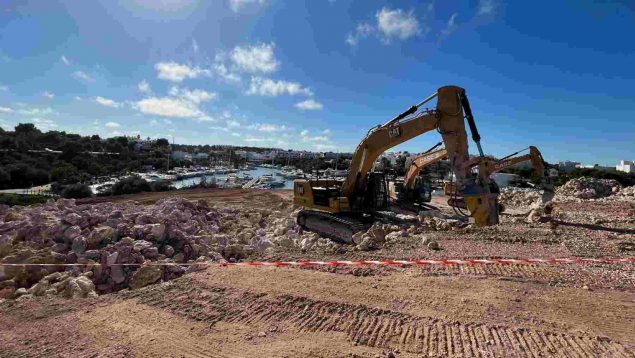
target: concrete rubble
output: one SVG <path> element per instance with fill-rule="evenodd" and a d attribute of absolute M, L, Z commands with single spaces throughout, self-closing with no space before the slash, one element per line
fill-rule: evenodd
<path fill-rule="evenodd" d="M 557 202 L 563 202 L 572 201 L 579 202 L 592 200 L 609 201 L 613 200 L 626 201 L 631 201 L 635 200 L 635 186 L 624 187 L 615 180 L 611 179 L 599 179 L 583 177 L 570 180 L 556 189 L 556 194 L 552 201 Z M 499 197 L 499 202 L 507 207 L 515 207 L 534 206 L 541 203 L 543 190 L 528 188 L 522 188 L 509 187 L 502 188 Z"/>
<path fill-rule="evenodd" d="M 598 179 L 585 177 L 570 180 L 556 190 L 557 197 L 565 200 L 574 198 L 583 199 L 594 199 L 606 197 L 619 193 L 622 187 L 616 180 L 610 179 Z"/>
<path fill-rule="evenodd" d="M 506 207 L 517 207 L 530 206 L 542 200 L 542 191 L 530 188 L 505 187 L 501 189 L 499 197 L 499 203 L 503 204 Z"/>

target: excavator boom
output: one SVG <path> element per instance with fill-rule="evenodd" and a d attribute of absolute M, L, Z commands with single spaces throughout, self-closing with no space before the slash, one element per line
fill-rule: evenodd
<path fill-rule="evenodd" d="M 408 170 L 404 179 L 404 186 L 411 190 L 415 182 L 416 177 L 420 174 L 422 170 L 431 165 L 447 157 L 447 150 L 444 148 L 431 152 L 425 153 L 418 156 L 414 159 Z"/>

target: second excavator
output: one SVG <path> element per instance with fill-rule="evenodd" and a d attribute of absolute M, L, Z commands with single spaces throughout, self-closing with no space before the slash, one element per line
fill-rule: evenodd
<path fill-rule="evenodd" d="M 447 156 L 447 150 L 443 148 L 436 150 L 432 150 L 441 143 L 437 145 L 414 159 L 409 167 L 403 180 L 394 180 L 389 183 L 389 188 L 390 198 L 397 202 L 418 204 L 430 202 L 432 190 L 430 180 L 421 176 L 420 173 L 426 168 L 446 158 Z"/>
<path fill-rule="evenodd" d="M 355 150 L 345 180 L 325 179 L 299 179 L 294 181 L 294 204 L 303 207 L 297 218 L 298 224 L 306 229 L 343 242 L 351 243 L 353 234 L 365 228 L 374 221 L 375 214 L 388 208 L 388 191 L 386 179 L 383 173 L 370 171 L 378 156 L 386 150 L 422 134 L 436 129 L 441 135 L 456 179 L 458 190 L 465 199 L 468 209 L 476 224 L 482 226 L 497 224 L 499 219 L 497 198 L 498 194 L 485 171 L 484 161 L 478 163 L 479 171 L 475 174 L 470 170 L 473 160 L 469 158 L 467 136 L 464 122 L 466 118 L 480 155 L 479 158 L 484 158 L 480 143 L 480 138 L 465 90 L 456 86 L 446 86 L 438 89 L 438 91 L 384 124 L 372 128 Z M 424 104 L 437 97 L 437 105 L 435 109 L 420 109 Z"/>
<path fill-rule="evenodd" d="M 523 162 L 530 161 L 536 175 L 540 178 L 540 182 L 538 188 L 543 191 L 542 198 L 542 202 L 545 203 L 551 200 L 555 194 L 554 187 L 550 173 L 540 151 L 534 146 L 530 146 L 524 150 L 528 149 L 530 153 L 514 157 L 522 151 L 518 151 L 498 160 L 494 160 L 490 158 L 484 158 L 484 163 L 488 176 L 506 169 Z M 444 193 L 449 196 L 457 198 L 450 199 L 449 205 L 463 206 L 460 195 L 456 196 L 456 187 L 448 182 L 444 187 Z"/>

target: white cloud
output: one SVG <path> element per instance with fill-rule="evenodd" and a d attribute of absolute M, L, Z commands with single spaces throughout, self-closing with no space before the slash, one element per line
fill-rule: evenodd
<path fill-rule="evenodd" d="M 265 138 L 257 137 L 253 137 L 251 136 L 244 139 L 245 142 L 262 142 L 267 140 Z"/>
<path fill-rule="evenodd" d="M 14 111 L 11 108 L 7 107 L 1 107 L 0 105 L 0 112 L 5 113 L 10 113 Z"/>
<path fill-rule="evenodd" d="M 27 116 L 44 116 L 48 115 L 55 114 L 55 111 L 49 107 L 45 108 L 38 108 L 22 109 L 18 111 L 21 114 Z"/>
<path fill-rule="evenodd" d="M 159 124 L 157 120 L 156 119 L 152 119 L 149 123 L 150 126 L 155 126 Z"/>
<path fill-rule="evenodd" d="M 455 31 L 457 27 L 456 22 L 456 18 L 458 15 L 458 13 L 453 13 L 455 14 L 452 14 L 447 23 L 444 29 L 441 30 L 440 38 L 444 38 L 448 36 L 453 32 Z"/>
<path fill-rule="evenodd" d="M 82 101 L 82 98 L 80 96 L 76 96 L 75 95 L 74 100 L 78 101 Z"/>
<path fill-rule="evenodd" d="M 193 79 L 210 74 L 209 70 L 202 69 L 198 67 L 191 67 L 187 65 L 181 64 L 174 62 L 160 62 L 155 65 L 155 69 L 157 70 L 159 79 L 167 80 L 174 82 L 181 82 L 185 79 Z"/>
<path fill-rule="evenodd" d="M 138 101 L 135 105 L 138 110 L 143 113 L 169 117 L 190 118 L 200 118 L 206 115 L 199 109 L 197 105 L 189 101 L 180 98 L 162 97 L 164 98 L 152 97 Z"/>
<path fill-rule="evenodd" d="M 302 110 L 320 110 L 324 107 L 323 106 L 322 104 L 312 99 L 309 99 L 295 104 L 295 108 L 296 107 Z"/>
<path fill-rule="evenodd" d="M 110 122 L 105 123 L 105 126 L 109 128 L 119 128 L 120 126 L 120 124 L 119 123 L 110 121 Z"/>
<path fill-rule="evenodd" d="M 206 122 L 217 122 L 217 119 L 205 114 L 204 114 L 200 116 L 195 118 L 195 120 Z"/>
<path fill-rule="evenodd" d="M 232 11 L 237 12 L 238 12 L 244 8 L 248 5 L 254 4 L 261 5 L 265 3 L 265 0 L 229 0 L 229 4 Z"/>
<path fill-rule="evenodd" d="M 0 85 L 0 91 L 6 91 L 8 90 L 8 86 L 4 85 Z"/>
<path fill-rule="evenodd" d="M 217 99 L 218 94 L 214 92 L 208 92 L 204 90 L 196 89 L 192 90 L 179 88 L 179 87 L 174 86 L 170 88 L 169 94 L 173 96 L 182 98 L 196 104 L 199 104 L 203 102 L 207 102 L 211 100 Z"/>
<path fill-rule="evenodd" d="M 393 10 L 384 6 L 376 15 L 379 31 L 381 31 L 387 41 L 393 38 L 404 40 L 417 35 L 421 32 L 418 20 L 415 17 L 413 11 L 406 12 L 400 9 Z"/>
<path fill-rule="evenodd" d="M 256 130 L 262 132 L 270 133 L 277 132 L 285 131 L 289 128 L 287 126 L 283 125 L 269 124 L 265 124 L 258 123 L 247 126 L 247 129 Z"/>
<path fill-rule="evenodd" d="M 331 134 L 331 130 L 330 129 L 326 129 L 322 131 L 322 134 L 325 135 L 329 135 Z"/>
<path fill-rule="evenodd" d="M 267 78 L 253 77 L 252 76 L 250 86 L 246 93 L 249 95 L 274 96 L 285 94 L 293 95 L 302 94 L 309 96 L 313 95 L 313 93 L 310 89 L 302 87 L 299 83 L 295 82 L 281 81 L 275 81 Z"/>
<path fill-rule="evenodd" d="M 352 46 L 356 46 L 359 41 L 372 35 L 379 37 L 386 45 L 392 39 L 406 40 L 417 35 L 421 34 L 421 26 L 418 20 L 414 15 L 414 10 L 407 12 L 401 9 L 392 9 L 385 7 L 378 11 L 375 16 L 376 20 L 376 25 L 372 25 L 368 23 L 362 23 L 358 24 L 354 31 L 348 34 L 346 38 L 346 43 Z M 427 8 L 426 17 L 432 12 L 433 6 L 431 3 Z"/>
<path fill-rule="evenodd" d="M 322 135 L 312 136 L 310 134 L 308 130 L 305 130 L 301 131 L 300 135 L 303 141 L 309 143 L 330 143 L 330 138 L 328 137 L 328 133 L 322 132 Z"/>
<path fill-rule="evenodd" d="M 228 82 L 239 82 L 241 78 L 240 77 L 236 72 L 230 71 L 224 63 L 220 62 L 222 60 L 219 60 L 217 55 L 217 61 L 213 66 L 215 73 L 223 79 Z"/>
<path fill-rule="evenodd" d="M 236 128 L 241 126 L 239 122 L 233 119 L 230 119 L 226 121 L 227 126 Z"/>
<path fill-rule="evenodd" d="M 55 94 L 49 91 L 44 91 L 42 94 L 43 96 L 48 98 L 51 99 L 55 97 Z"/>
<path fill-rule="evenodd" d="M 111 99 L 106 98 L 99 96 L 93 98 L 94 101 L 99 104 L 105 106 L 116 108 L 120 107 L 122 104 L 115 101 Z"/>
<path fill-rule="evenodd" d="M 229 132 L 229 129 L 225 127 L 217 126 L 211 126 L 208 128 L 214 130 L 218 131 Z"/>
<path fill-rule="evenodd" d="M 236 46 L 232 51 L 229 57 L 236 67 L 243 71 L 251 73 L 259 73 L 257 72 L 268 73 L 274 72 L 279 68 L 279 63 L 276 59 L 273 51 L 275 46 L 273 43 L 268 44 L 263 43 L 245 47 Z"/>
<path fill-rule="evenodd" d="M 497 2 L 494 0 L 480 0 L 478 1 L 477 10 L 477 15 L 487 15 L 491 14 L 495 12 L 498 6 Z"/>
<path fill-rule="evenodd" d="M 229 133 L 233 136 L 238 137 L 242 136 L 241 135 L 240 133 L 234 132 Z"/>
<path fill-rule="evenodd" d="M 57 125 L 53 120 L 42 118 L 33 118 L 32 120 L 36 127 L 42 130 L 49 130 L 53 129 L 57 127 Z"/>
<path fill-rule="evenodd" d="M 61 57 L 61 61 L 66 65 L 70 65 L 70 61 L 66 56 L 62 55 Z"/>
<path fill-rule="evenodd" d="M 362 24 L 358 24 L 354 32 L 347 35 L 346 41 L 349 45 L 354 46 L 358 44 L 359 40 L 367 37 L 375 32 L 375 28 L 369 24 L 365 23 L 360 23 Z"/>
<path fill-rule="evenodd" d="M 149 84 L 146 80 L 142 80 L 138 85 L 138 90 L 143 93 L 147 94 L 152 93 L 152 90 Z"/>
<path fill-rule="evenodd" d="M 192 39 L 192 48 L 195 53 L 198 53 L 199 51 L 199 47 L 197 41 L 194 39 Z"/>
<path fill-rule="evenodd" d="M 72 76 L 76 79 L 86 82 L 93 82 L 94 80 L 95 79 L 86 73 L 80 70 L 77 71 L 75 71 Z"/>

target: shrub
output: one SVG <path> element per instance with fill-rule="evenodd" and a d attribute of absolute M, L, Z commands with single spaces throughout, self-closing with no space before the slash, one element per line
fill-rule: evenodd
<path fill-rule="evenodd" d="M 88 185 L 84 184 L 72 184 L 66 186 L 62 191 L 62 197 L 67 198 L 86 198 L 92 196 L 92 190 Z"/>
<path fill-rule="evenodd" d="M 42 195 L 27 195 L 8 193 L 0 193 L 0 204 L 11 206 L 20 205 L 31 205 L 43 203 L 46 203 L 50 198 L 46 196 Z"/>
<path fill-rule="evenodd" d="M 173 188 L 170 181 L 157 181 L 155 182 L 150 183 L 151 190 L 155 192 L 171 191 Z"/>
<path fill-rule="evenodd" d="M 132 194 L 142 192 L 147 192 L 152 191 L 150 185 L 147 181 L 142 178 L 138 176 L 132 176 L 120 180 L 114 184 L 111 190 L 112 195 L 117 195 Z"/>

